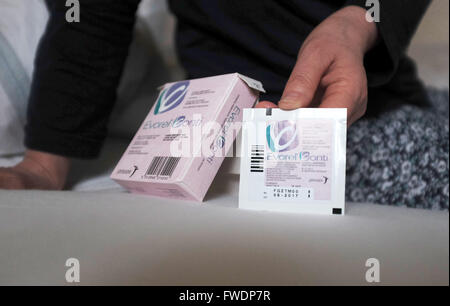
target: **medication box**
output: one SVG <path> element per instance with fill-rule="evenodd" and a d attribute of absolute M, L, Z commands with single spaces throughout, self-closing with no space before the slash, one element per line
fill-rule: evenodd
<path fill-rule="evenodd" d="M 262 83 L 237 73 L 166 84 L 162 87 L 158 99 L 112 173 L 111 178 L 131 192 L 166 198 L 195 201 L 202 201 L 217 172 L 241 127 L 243 108 L 252 108 L 259 98 L 259 92 L 264 92 Z"/>
<path fill-rule="evenodd" d="M 244 109 L 244 115 L 242 133 L 241 173 L 239 203 L 240 208 L 289 212 L 296 212 L 343 215 L 345 211 L 346 134 L 347 122 L 347 109 L 305 108 L 291 111 L 285 111 L 278 109 Z"/>

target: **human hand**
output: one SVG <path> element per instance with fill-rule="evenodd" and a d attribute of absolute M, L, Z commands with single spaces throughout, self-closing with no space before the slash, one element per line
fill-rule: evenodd
<path fill-rule="evenodd" d="M 326 19 L 310 33 L 300 49 L 296 64 L 287 83 L 281 99 L 277 105 L 282 109 L 289 110 L 307 107 L 340 108 L 348 108 L 348 123 L 351 124 L 364 115 L 367 107 L 367 77 L 363 62 L 365 53 L 375 44 L 378 34 L 376 25 L 365 20 L 366 11 L 362 8 L 354 6 L 348 6 L 338 11 Z M 274 103 L 267 101 L 262 101 L 255 107 L 262 108 L 278 107 Z"/>
<path fill-rule="evenodd" d="M 20 163 L 13 167 L 7 168 L 0 168 L 0 189 L 30 189 L 53 190 L 61 190 L 64 186 L 68 172 L 70 163 L 68 158 L 63 157 L 47 153 L 30 150 L 27 150 L 24 158 Z"/>

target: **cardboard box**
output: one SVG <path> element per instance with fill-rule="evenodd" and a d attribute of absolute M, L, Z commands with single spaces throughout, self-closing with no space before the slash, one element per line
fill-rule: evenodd
<path fill-rule="evenodd" d="M 111 178 L 131 192 L 166 198 L 195 201 L 202 201 L 219 169 L 241 126 L 244 108 L 252 108 L 257 101 L 260 92 L 265 92 L 261 83 L 237 73 L 171 83 L 163 86 L 157 101 L 153 107 L 111 175 Z"/>

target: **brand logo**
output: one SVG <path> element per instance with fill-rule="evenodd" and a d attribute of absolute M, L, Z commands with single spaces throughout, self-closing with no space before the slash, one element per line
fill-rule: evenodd
<path fill-rule="evenodd" d="M 139 169 L 135 164 L 133 168 L 134 168 L 132 171 L 130 177 L 129 175 L 130 178 L 135 174 L 138 169 L 139 171 Z"/>
<path fill-rule="evenodd" d="M 221 128 L 218 134 L 214 139 L 210 146 L 210 153 L 206 160 L 210 164 L 212 164 L 216 155 L 216 153 L 224 148 L 228 137 L 233 133 L 230 129 L 232 129 L 241 111 L 239 107 L 235 105 L 231 110 L 229 114 Z"/>
<path fill-rule="evenodd" d="M 223 136 L 221 136 L 217 138 L 215 144 L 216 142 L 216 146 L 219 148 L 223 148 L 225 144 L 225 137 Z"/>
<path fill-rule="evenodd" d="M 201 126 L 202 122 L 202 121 L 201 117 L 197 119 L 196 119 L 194 114 L 194 119 L 190 120 L 186 118 L 186 116 L 182 115 L 184 116 L 179 116 L 173 119 L 161 121 L 155 121 L 149 120 L 144 123 L 142 128 L 145 130 L 149 129 L 174 128 L 181 128 L 195 126 L 193 127 Z"/>
<path fill-rule="evenodd" d="M 174 84 L 170 87 L 162 91 L 156 105 L 154 112 L 155 115 L 167 112 L 177 107 L 184 99 L 187 93 L 190 81 L 181 81 L 183 82 L 178 82 Z"/>
<path fill-rule="evenodd" d="M 268 125 L 266 129 L 266 134 L 267 142 L 268 146 L 272 152 L 283 152 L 295 149 L 299 145 L 299 141 L 297 135 L 297 129 L 296 124 L 291 121 L 285 120 L 279 122 Z"/>

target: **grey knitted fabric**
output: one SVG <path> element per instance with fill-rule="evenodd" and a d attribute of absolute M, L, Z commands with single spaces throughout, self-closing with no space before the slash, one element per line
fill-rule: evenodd
<path fill-rule="evenodd" d="M 348 201 L 355 202 L 363 202 L 439 210 L 448 210 L 449 206 L 449 102 L 448 91 L 429 89 L 429 95 L 432 106 L 428 108 L 405 105 L 375 118 L 364 118 L 353 125 L 348 131 L 347 162 L 347 183 L 346 196 Z"/>

